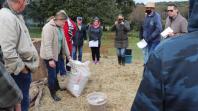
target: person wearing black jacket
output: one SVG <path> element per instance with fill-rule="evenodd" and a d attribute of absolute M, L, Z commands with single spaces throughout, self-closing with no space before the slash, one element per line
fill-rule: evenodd
<path fill-rule="evenodd" d="M 75 36 L 73 37 L 73 41 L 72 56 L 73 60 L 77 60 L 77 52 L 78 54 L 78 61 L 82 61 L 82 55 L 84 40 L 87 40 L 86 28 L 87 29 L 86 25 L 82 24 L 82 17 L 77 17 L 77 30 Z"/>

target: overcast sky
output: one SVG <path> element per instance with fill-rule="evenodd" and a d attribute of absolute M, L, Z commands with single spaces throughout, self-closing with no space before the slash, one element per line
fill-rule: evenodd
<path fill-rule="evenodd" d="M 174 1 L 189 1 L 187 0 L 155 0 L 156 2 L 167 1 L 165 2 Z M 137 3 L 146 3 L 147 1 L 151 1 L 149 0 L 133 0 Z"/>

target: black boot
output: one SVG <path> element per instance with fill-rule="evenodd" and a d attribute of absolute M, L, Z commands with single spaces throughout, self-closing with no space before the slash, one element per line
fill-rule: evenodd
<path fill-rule="evenodd" d="M 56 77 L 55 86 L 55 90 L 57 91 L 61 89 L 57 78 Z"/>
<path fill-rule="evenodd" d="M 118 64 L 121 65 L 122 64 L 121 60 L 122 62 L 122 59 L 119 55 L 118 57 Z"/>
<path fill-rule="evenodd" d="M 51 97 L 55 100 L 53 101 L 60 101 L 62 99 L 60 98 L 56 95 L 56 91 L 54 90 L 50 90 Z"/>
<path fill-rule="evenodd" d="M 125 57 L 122 57 L 122 65 L 125 66 Z"/>

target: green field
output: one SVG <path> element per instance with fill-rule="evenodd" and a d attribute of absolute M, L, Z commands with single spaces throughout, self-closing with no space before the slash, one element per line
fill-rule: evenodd
<path fill-rule="evenodd" d="M 112 56 L 116 55 L 116 51 L 114 47 L 114 32 L 104 32 L 103 35 L 102 40 L 101 53 L 106 56 Z M 138 48 L 136 44 L 139 40 L 138 36 L 138 32 L 130 32 L 129 35 L 129 48 L 133 50 L 133 60 L 142 62 L 143 60 L 142 51 Z M 30 34 L 32 38 L 40 38 L 41 36 L 41 27 L 40 29 L 38 28 L 30 28 Z M 84 52 L 90 52 L 90 50 L 88 46 L 88 43 L 86 43 L 84 47 Z"/>

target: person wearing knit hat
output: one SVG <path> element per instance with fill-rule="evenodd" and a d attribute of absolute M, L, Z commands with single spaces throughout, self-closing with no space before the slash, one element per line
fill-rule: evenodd
<path fill-rule="evenodd" d="M 73 43 L 72 54 L 73 60 L 77 60 L 77 57 L 78 59 L 78 61 L 82 61 L 82 57 L 83 51 L 84 40 L 87 40 L 87 33 L 86 35 L 87 31 L 87 26 L 83 24 L 83 18 L 79 16 L 77 18 L 77 28 L 75 36 L 73 38 Z M 78 54 L 78 57 L 77 56 Z"/>
<path fill-rule="evenodd" d="M 147 43 L 148 44 L 146 48 L 143 49 L 144 55 L 144 64 L 146 64 L 148 60 L 149 55 L 153 52 L 156 47 L 160 42 L 160 38 L 161 38 L 160 34 L 162 30 L 162 25 L 161 21 L 162 21 L 160 16 L 155 10 L 155 3 L 153 2 L 147 2 L 145 6 L 145 11 L 146 15 L 143 26 L 143 38 Z"/>
<path fill-rule="evenodd" d="M 132 106 L 131 111 L 198 111 L 198 67 L 197 69 L 198 63 L 198 51 L 197 53 L 198 45 L 198 0 L 190 0 L 189 20 L 188 33 L 181 35 L 177 37 L 166 40 L 161 43 L 150 56 L 148 62 L 145 67 L 144 74 L 143 78 L 141 82 Z"/>

